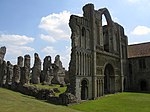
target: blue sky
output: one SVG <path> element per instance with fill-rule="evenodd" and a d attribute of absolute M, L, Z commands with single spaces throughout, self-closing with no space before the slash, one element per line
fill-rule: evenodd
<path fill-rule="evenodd" d="M 93 3 L 95 5 L 95 9 L 103 8 L 104 7 L 108 8 L 113 19 L 124 27 L 126 35 L 128 36 L 129 44 L 139 43 L 146 42 L 150 41 L 150 15 L 149 11 L 150 7 L 150 0 L 0 0 L 0 46 L 7 46 L 7 52 L 4 60 L 10 60 L 15 65 L 17 57 L 21 55 L 30 54 L 33 64 L 33 56 L 36 51 L 38 53 L 42 61 L 45 56 L 48 55 L 52 56 L 52 60 L 54 61 L 54 58 L 58 53 L 61 57 L 61 59 L 65 68 L 67 69 L 70 57 L 70 37 L 71 33 L 68 24 L 70 15 L 75 14 L 82 15 L 82 8 L 85 4 L 89 3 Z"/>

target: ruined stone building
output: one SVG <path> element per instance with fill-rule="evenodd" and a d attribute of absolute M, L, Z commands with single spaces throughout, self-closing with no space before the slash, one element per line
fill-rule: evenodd
<path fill-rule="evenodd" d="M 136 91 L 150 91 L 150 43 L 148 42 L 149 43 L 145 43 L 130 45 L 128 47 L 128 52 L 129 68 L 129 76 L 128 80 L 129 79 L 127 83 L 127 87 L 129 90 Z"/>
<path fill-rule="evenodd" d="M 112 20 L 111 16 L 109 12 L 106 8 L 102 8 L 96 11 L 93 4 L 88 4 L 83 7 L 83 18 L 75 15 L 71 15 L 69 23 L 72 32 L 71 37 L 72 46 L 71 53 L 71 58 L 69 66 L 69 70 L 70 71 L 66 72 L 63 66 L 59 54 L 55 58 L 54 63 L 52 63 L 51 56 L 45 56 L 43 64 L 43 70 L 41 70 L 41 60 L 37 53 L 34 54 L 34 65 L 31 69 L 30 60 L 30 55 L 25 55 L 23 59 L 22 55 L 18 57 L 17 65 L 12 65 L 9 61 L 5 62 L 4 58 L 6 51 L 6 47 L 0 47 L 0 86 L 4 85 L 4 84 L 8 85 L 12 82 L 12 85 L 19 84 L 23 85 L 31 82 L 35 84 L 41 83 L 50 85 L 51 84 L 58 84 L 62 85 L 65 84 L 65 77 L 70 84 L 64 94 L 65 97 L 63 101 L 69 103 L 69 99 L 74 98 L 78 100 L 96 99 L 97 98 L 104 95 L 113 93 L 120 92 L 127 90 L 134 91 L 145 91 L 150 92 L 150 43 L 144 43 L 140 44 L 128 45 L 128 41 L 127 37 L 124 33 L 124 28 L 120 25 Z M 105 17 L 107 24 L 103 26 L 103 17 Z"/>
<path fill-rule="evenodd" d="M 40 84 L 40 83 L 48 85 L 53 84 L 57 84 L 64 85 L 65 83 L 65 75 L 66 77 L 65 69 L 63 66 L 59 55 L 56 56 L 55 59 L 54 63 L 51 63 L 51 57 L 49 56 L 47 56 L 44 58 L 43 69 L 42 71 L 41 66 L 42 63 L 40 58 L 38 54 L 36 53 L 34 53 L 34 64 L 32 68 L 31 67 L 31 58 L 28 54 L 24 56 L 24 58 L 21 56 L 20 55 L 17 59 L 17 63 L 16 65 L 12 65 L 10 61 L 5 62 L 4 57 L 6 53 L 6 47 L 1 47 L 0 50 L 0 86 L 11 86 L 14 88 L 15 86 L 27 84 L 31 83 L 34 84 Z"/>
<path fill-rule="evenodd" d="M 124 33 L 124 28 L 120 25 L 119 24 L 114 22 L 111 17 L 109 12 L 106 8 L 98 9 L 100 10 L 95 10 L 93 4 L 88 4 L 83 7 L 83 17 L 80 17 L 75 15 L 71 15 L 69 24 L 72 32 L 71 36 L 72 44 L 72 49 L 70 65 L 69 71 L 70 79 L 70 92 L 75 95 L 78 99 L 79 100 L 94 99 L 103 95 L 118 92 L 120 92 L 124 90 L 124 81 L 126 77 L 127 71 L 127 47 L 128 43 L 127 41 L 127 37 Z M 102 17 L 103 15 L 106 19 L 107 23 L 108 24 L 103 26 L 102 23 Z"/>

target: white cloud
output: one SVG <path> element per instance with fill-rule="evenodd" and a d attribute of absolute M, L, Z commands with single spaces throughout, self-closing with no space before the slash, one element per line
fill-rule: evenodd
<path fill-rule="evenodd" d="M 11 61 L 12 64 L 16 64 L 17 62 L 17 57 L 20 56 L 24 56 L 25 54 L 29 54 L 29 55 L 35 51 L 35 49 L 31 47 L 25 46 L 21 46 L 11 45 L 7 45 L 6 48 L 6 56 L 5 54 L 6 58 L 4 59 Z M 32 60 L 31 61 L 32 63 Z"/>
<path fill-rule="evenodd" d="M 14 44 L 12 45 L 25 45 L 26 44 L 34 41 L 34 38 L 25 36 L 26 35 L 20 36 L 22 35 L 7 35 L 4 34 L 0 35 L 0 43 L 12 44 L 10 45 Z"/>
<path fill-rule="evenodd" d="M 16 46 L 10 45 L 7 47 L 7 53 L 11 55 L 15 55 L 18 56 L 27 54 L 31 52 L 35 51 L 35 49 L 30 47 L 24 46 L 18 46 L 20 47 Z"/>
<path fill-rule="evenodd" d="M 41 34 L 40 37 L 42 39 L 49 42 L 54 43 L 57 41 L 52 37 L 49 35 L 47 35 Z"/>
<path fill-rule="evenodd" d="M 48 46 L 44 48 L 41 50 L 45 55 L 47 55 L 51 56 L 52 60 L 53 63 L 55 59 L 56 54 L 57 55 L 60 55 L 60 59 L 62 62 L 64 68 L 65 66 L 65 69 L 68 69 L 70 60 L 71 47 L 67 46 L 64 47 L 66 48 L 61 48 L 64 50 L 57 50 L 52 46 Z"/>
<path fill-rule="evenodd" d="M 47 55 L 56 54 L 58 52 L 53 48 L 55 47 L 49 46 L 48 46 L 44 48 L 43 47 L 42 52 L 43 52 Z"/>
<path fill-rule="evenodd" d="M 57 40 L 58 39 L 68 39 L 70 36 L 70 29 L 68 24 L 69 22 L 69 20 L 71 13 L 67 11 L 62 11 L 64 12 L 60 12 L 59 14 L 54 13 L 49 15 L 45 17 L 42 17 L 41 21 L 39 25 L 39 29 L 40 28 L 46 31 L 50 36 L 52 38 Z"/>
<path fill-rule="evenodd" d="M 60 55 L 62 56 L 60 57 L 64 67 L 66 67 L 64 68 L 68 70 L 70 59 L 71 50 L 71 46 L 69 47 L 70 46 L 66 46 L 65 49 L 64 53 Z"/>
<path fill-rule="evenodd" d="M 36 50 L 35 49 L 26 45 L 26 44 L 31 43 L 34 41 L 34 38 L 23 35 L 15 35 L 5 34 L 1 34 L 0 37 L 0 46 L 6 46 L 6 51 L 5 60 L 9 60 L 10 61 L 14 64 L 16 64 L 17 58 L 19 56 L 24 56 L 25 54 L 29 54 L 34 53 L 32 52 Z"/>
<path fill-rule="evenodd" d="M 142 35 L 146 35 L 150 34 L 150 28 L 145 26 L 139 26 L 135 27 L 133 31 L 130 33 L 133 35 L 140 35 L 138 36 Z"/>

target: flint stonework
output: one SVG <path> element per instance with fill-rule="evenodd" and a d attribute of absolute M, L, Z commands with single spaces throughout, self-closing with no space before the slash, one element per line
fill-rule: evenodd
<path fill-rule="evenodd" d="M 34 59 L 35 59 L 34 61 L 34 65 L 32 71 L 32 77 L 31 82 L 34 84 L 39 84 L 40 82 L 41 68 L 41 61 L 37 53 L 34 54 Z"/>

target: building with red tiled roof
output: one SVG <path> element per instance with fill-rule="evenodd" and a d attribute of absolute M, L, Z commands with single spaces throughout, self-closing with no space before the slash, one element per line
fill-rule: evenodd
<path fill-rule="evenodd" d="M 146 42 L 148 43 L 142 43 L 138 44 L 128 45 L 128 58 L 142 57 L 149 56 L 150 56 L 150 42 Z"/>
<path fill-rule="evenodd" d="M 146 42 L 148 43 L 142 43 L 138 44 L 128 45 L 128 56 L 129 68 L 129 72 L 128 83 L 130 90 L 137 91 L 150 91 L 150 42 Z"/>

